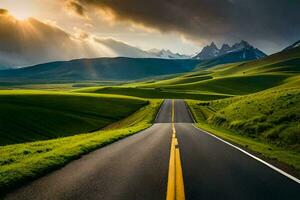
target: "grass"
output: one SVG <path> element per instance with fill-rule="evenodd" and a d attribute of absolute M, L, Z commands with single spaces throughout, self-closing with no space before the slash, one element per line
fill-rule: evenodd
<path fill-rule="evenodd" d="M 208 92 L 212 92 L 221 94 L 232 95 L 241 95 L 253 93 L 261 91 L 276 86 L 280 85 L 285 79 L 290 76 L 284 75 L 256 75 L 254 76 L 236 76 L 220 78 L 216 78 L 208 80 L 198 82 L 168 86 L 165 88 L 171 89 L 169 88 L 180 90 L 192 90 Z"/>
<path fill-rule="evenodd" d="M 0 163 L 0 193 L 3 193 L 24 183 L 37 178 L 45 174 L 46 173 L 65 165 L 72 160 L 78 158 L 82 155 L 96 149 L 120 139 L 126 137 L 151 126 L 162 101 L 160 100 L 151 100 L 149 104 L 136 112 L 132 115 L 122 120 L 118 123 L 116 123 L 106 130 L 102 130 L 87 134 L 83 134 L 44 141 L 11 145 L 0 147 L 0 152 L 1 156 Z"/>
<path fill-rule="evenodd" d="M 275 73 L 273 72 L 279 73 L 292 74 L 299 73 L 300 57 L 300 48 L 294 48 L 294 49 L 287 51 L 277 53 L 267 57 L 263 59 L 256 60 L 248 62 L 236 63 L 218 66 L 210 69 L 215 72 L 215 75 L 220 77 L 227 76 L 237 76 L 254 74 L 269 73 Z"/>
<path fill-rule="evenodd" d="M 62 91 L 75 90 L 73 89 L 80 88 L 88 87 L 103 86 L 110 86 L 123 84 L 126 82 L 118 81 L 89 81 L 65 82 L 63 81 L 59 82 L 59 81 L 51 83 L 52 82 L 19 82 L 9 81 L 7 82 L 0 82 L 0 89 L 4 90 L 11 89 L 16 89 L 41 90 Z"/>
<path fill-rule="evenodd" d="M 292 78 L 299 75 L 300 71 L 298 66 L 300 65 L 300 48 L 289 52 L 285 52 L 273 55 L 266 58 L 254 61 L 220 65 L 206 69 L 201 69 L 174 77 L 163 80 L 155 80 L 125 84 L 121 86 L 111 87 L 95 87 L 79 89 L 82 92 L 90 92 L 116 94 L 128 95 L 145 98 L 176 98 L 187 99 L 210 100 L 221 99 L 225 97 L 229 97 L 239 95 L 245 95 L 258 92 L 279 86 L 286 83 Z"/>
<path fill-rule="evenodd" d="M 79 133 L 83 133 L 98 130 L 131 114 L 143 106 L 147 104 L 147 100 L 122 96 L 93 94 L 86 94 L 38 91 L 16 90 L 8 90 L 6 91 L 0 91 L 0 145 L 4 145 L 18 143 L 49 139 L 74 135 Z"/>
<path fill-rule="evenodd" d="M 254 138 L 259 138 L 267 142 L 275 143 L 278 145 L 287 145 L 300 151 L 300 128 L 299 124 L 300 116 L 300 88 L 290 88 L 292 89 L 270 90 L 243 97 L 235 98 L 224 100 L 214 101 L 209 104 L 217 111 L 207 120 L 211 123 L 231 129 L 241 134 L 247 135 Z"/>
<path fill-rule="evenodd" d="M 93 87 L 76 90 L 74 90 L 75 92 L 88 93 L 112 94 L 125 95 L 143 98 L 165 99 L 169 98 L 176 99 L 194 99 L 211 100 L 225 98 L 230 96 L 231 95 L 227 95 L 210 92 L 199 92 L 184 90 L 169 89 L 153 88 L 130 87 L 124 86 L 116 86 L 114 87 Z"/>

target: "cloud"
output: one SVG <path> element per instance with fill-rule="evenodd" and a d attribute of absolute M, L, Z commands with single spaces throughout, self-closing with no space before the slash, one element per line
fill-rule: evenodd
<path fill-rule="evenodd" d="M 30 19 L 20 21 L 16 19 L 7 12 L 4 14 L 0 15 L 0 61 L 1 65 L 10 66 L 20 65 L 24 65 L 41 62 L 48 61 L 55 59 L 62 59 L 71 58 L 75 54 L 68 48 L 79 46 L 72 40 L 71 35 L 56 26 L 41 22 L 33 18 L 28 18 Z"/>
<path fill-rule="evenodd" d="M 20 21 L 10 15 L 8 11 L 0 9 L 0 68 L 7 67 L 26 66 L 41 63 L 60 60 L 67 60 L 80 58 L 103 57 L 114 57 L 118 56 L 139 57 L 147 57 L 146 53 L 139 49 L 113 39 L 108 39 L 98 38 L 91 34 L 79 28 L 74 27 L 74 33 L 68 33 L 62 29 L 53 22 L 45 23 L 33 18 Z"/>
<path fill-rule="evenodd" d="M 182 34 L 187 38 L 198 42 L 215 40 L 216 41 L 234 41 L 244 39 L 252 41 L 280 43 L 288 43 L 298 39 L 300 31 L 299 14 L 300 5 L 298 0 L 277 1 L 271 0 L 170 0 L 153 0 L 149 1 L 135 0 L 78 0 L 77 2 L 87 10 L 95 8 L 106 12 L 112 14 L 111 20 L 121 21 L 144 25 L 144 26 L 154 28 L 162 32 L 176 32 Z"/>

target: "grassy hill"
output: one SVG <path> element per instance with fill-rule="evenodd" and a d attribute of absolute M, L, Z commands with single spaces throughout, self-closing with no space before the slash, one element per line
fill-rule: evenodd
<path fill-rule="evenodd" d="M 271 55 L 263 59 L 247 62 L 237 63 L 218 66 L 211 70 L 215 72 L 216 77 L 217 76 L 250 75 L 256 74 L 267 73 L 282 73 L 294 75 L 299 73 L 300 57 L 300 47 L 281 52 Z"/>
<path fill-rule="evenodd" d="M 206 92 L 223 94 L 228 95 L 242 95 L 249 94 L 286 84 L 291 81 L 295 82 L 300 72 L 300 48 L 296 48 L 288 51 L 281 52 L 262 59 L 247 62 L 228 64 L 217 65 L 217 66 L 207 69 L 199 69 L 195 71 L 172 79 L 153 82 L 147 82 L 131 85 L 132 86 L 143 88 L 158 88 L 166 90 L 186 91 L 193 92 Z"/>
<path fill-rule="evenodd" d="M 83 94 L 56 92 L 29 91 L 17 90 L 13 90 L 5 91 L 0 91 L 0 145 L 12 144 L 17 143 L 55 138 L 73 135 L 80 133 L 95 131 L 121 119 L 131 114 L 143 106 L 147 105 L 147 101 L 140 99 L 122 96 L 110 95 Z"/>
<path fill-rule="evenodd" d="M 74 90 L 74 92 L 89 93 L 110 94 L 126 95 L 136 97 L 146 98 L 163 99 L 173 98 L 174 99 L 180 99 L 184 98 L 189 99 L 194 99 L 211 100 L 225 98 L 230 97 L 230 95 L 216 93 L 206 92 L 201 92 L 181 90 L 172 90 L 157 88 L 143 88 L 135 87 L 119 86 L 115 86 L 113 87 L 93 87 Z"/>
<path fill-rule="evenodd" d="M 290 76 L 284 75 L 257 75 L 255 76 L 243 76 L 241 77 L 237 76 L 233 77 L 215 78 L 209 80 L 193 82 L 194 83 L 179 84 L 173 85 L 163 86 L 163 88 L 180 90 L 189 90 L 211 92 L 230 95 L 239 95 L 248 94 L 256 92 L 276 86 L 280 85 L 285 79 Z"/>
<path fill-rule="evenodd" d="M 204 112 L 203 119 L 212 124 L 234 130 L 237 133 L 254 138 L 258 138 L 265 141 L 275 143 L 279 145 L 292 145 L 300 151 L 300 129 L 299 125 L 300 115 L 300 87 L 298 88 L 292 88 L 274 89 L 250 95 L 208 102 L 198 103 L 197 105 L 200 112 Z"/>
<path fill-rule="evenodd" d="M 285 84 L 297 84 L 297 80 L 300 73 L 300 48 L 296 48 L 291 50 L 272 55 L 263 59 L 247 62 L 220 65 L 206 69 L 201 69 L 176 77 L 163 80 L 152 80 L 126 84 L 119 87 L 101 87 L 85 88 L 78 91 L 86 92 L 90 92 L 116 94 L 123 94 L 140 97 L 165 98 L 182 98 L 189 99 L 210 100 L 233 96 L 250 94 L 258 92 Z"/>

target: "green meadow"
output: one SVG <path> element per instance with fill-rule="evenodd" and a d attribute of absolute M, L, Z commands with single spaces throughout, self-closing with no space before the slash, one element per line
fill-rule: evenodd
<path fill-rule="evenodd" d="M 74 135 L 80 133 L 92 132 L 100 129 L 114 122 L 118 121 L 131 114 L 148 103 L 146 100 L 125 96 L 109 95 L 54 92 L 19 90 L 7 90 L 5 91 L 0 91 L 0 121 L 1 125 L 0 130 L 0 145 L 3 145 L 49 139 Z"/>

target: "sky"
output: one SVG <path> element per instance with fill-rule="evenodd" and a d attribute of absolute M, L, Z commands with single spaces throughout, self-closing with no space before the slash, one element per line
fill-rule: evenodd
<path fill-rule="evenodd" d="M 294 0 L 172 0 L 66 0 L 0 0 L 0 51 L 0 58 L 8 63 L 12 58 L 22 56 L 15 65 L 30 64 L 33 59 L 36 63 L 50 60 L 69 59 L 81 57 L 91 57 L 116 55 L 128 45 L 145 50 L 154 49 L 169 49 L 177 53 L 192 55 L 198 52 L 213 41 L 219 46 L 224 43 L 232 44 L 241 40 L 245 40 L 268 54 L 277 52 L 294 42 L 300 40 L 300 0 Z M 114 46 L 106 41 L 104 39 L 110 39 Z M 121 43 L 117 45 L 116 41 Z"/>

